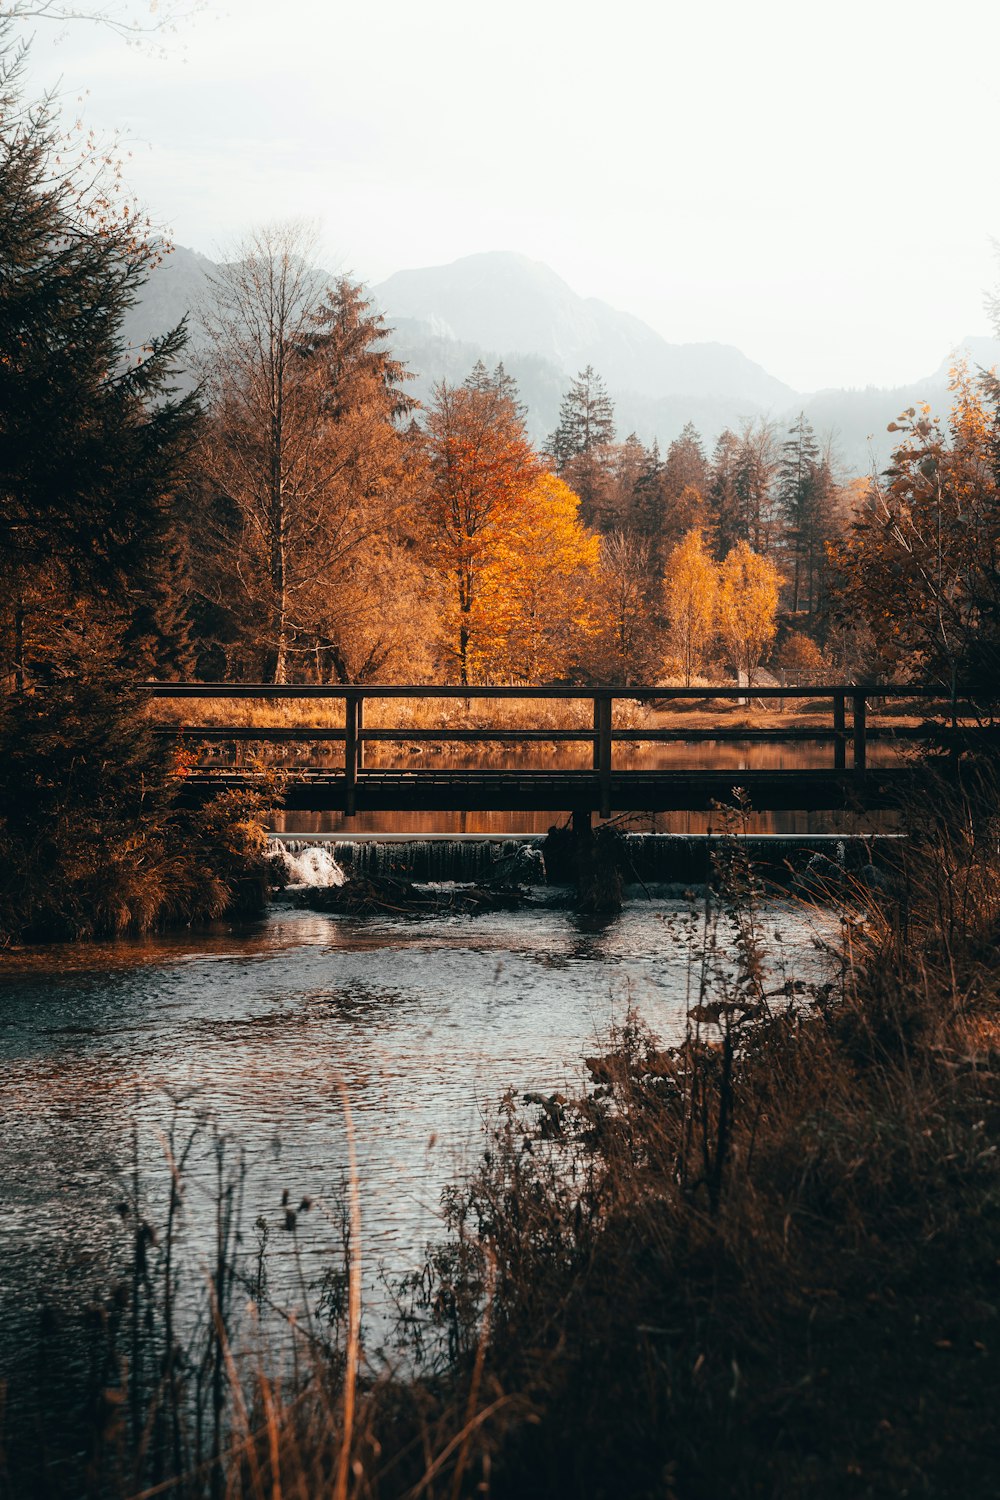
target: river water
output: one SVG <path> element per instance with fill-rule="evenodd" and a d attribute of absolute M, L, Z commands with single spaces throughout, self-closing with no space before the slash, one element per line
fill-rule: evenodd
<path fill-rule="evenodd" d="M 384 1296 L 379 1267 L 393 1280 L 420 1264 L 423 1246 L 440 1235 L 440 1190 L 474 1164 L 482 1148 L 482 1123 L 505 1090 L 569 1093 L 583 1078 L 582 1058 L 633 1005 L 667 1042 L 679 1038 L 691 994 L 700 920 L 697 902 L 675 890 L 631 891 L 621 916 L 598 925 L 582 923 L 559 894 L 539 888 L 527 910 L 478 916 L 354 919 L 278 904 L 259 922 L 132 942 L 38 949 L 0 959 L 0 1150 L 3 1156 L 0 1309 L 5 1332 L 0 1375 L 23 1376 L 39 1309 L 91 1296 L 111 1274 L 121 1220 L 115 1205 L 133 1191 L 135 1169 L 154 1216 L 162 1207 L 167 1174 L 163 1139 L 175 1110 L 180 1139 L 200 1118 L 202 1130 L 189 1162 L 195 1185 L 186 1206 L 189 1242 L 207 1258 L 211 1235 L 214 1139 L 225 1136 L 228 1163 L 244 1153 L 246 1250 L 256 1220 L 268 1226 L 275 1255 L 276 1294 L 295 1305 L 309 1300 L 337 1244 L 338 1196 L 348 1161 L 340 1080 L 348 1092 L 356 1133 L 363 1228 L 363 1281 L 370 1309 Z M 832 935 L 833 918 L 788 900 L 769 903 L 764 926 L 772 970 L 808 980 L 823 976 L 827 961 L 816 942 Z M 293 1237 L 282 1233 L 284 1191 L 292 1205 L 313 1198 Z"/>

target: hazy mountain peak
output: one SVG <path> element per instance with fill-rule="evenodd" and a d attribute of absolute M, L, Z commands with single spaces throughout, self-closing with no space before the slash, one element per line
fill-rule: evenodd
<path fill-rule="evenodd" d="M 417 375 L 412 393 L 428 401 L 438 380 L 461 382 L 479 357 L 491 365 L 502 358 L 519 383 L 533 437 L 541 442 L 558 421 L 559 403 L 572 378 L 589 363 L 602 375 L 615 401 L 619 434 L 635 430 L 644 441 L 658 440 L 663 449 L 688 420 L 695 422 L 709 446 L 722 428 L 762 414 L 791 422 L 802 408 L 818 432 L 832 432 L 846 468 L 859 473 L 885 460 L 891 447 L 886 425 L 914 401 L 928 399 L 942 415 L 948 408 L 947 376 L 958 355 L 966 357 L 972 369 L 1000 367 L 1000 339 L 969 335 L 923 380 L 893 390 L 825 391 L 806 397 L 798 394 L 732 346 L 716 342 L 671 344 L 640 318 L 596 298 L 582 298 L 550 266 L 509 250 L 468 255 L 450 264 L 397 272 L 372 291 L 394 327 L 394 350 Z M 178 245 L 153 272 L 126 321 L 126 336 L 137 345 L 173 327 L 200 302 L 214 263 L 196 251 Z M 196 322 L 190 329 L 194 346 L 201 333 Z"/>
<path fill-rule="evenodd" d="M 643 320 L 600 299 L 580 297 L 549 265 L 512 252 L 486 252 L 463 257 L 449 264 L 397 272 L 373 290 L 389 318 L 422 322 L 429 330 L 509 356 L 534 355 L 548 361 L 570 378 L 591 363 L 616 395 L 632 393 L 649 399 L 677 395 L 741 401 L 748 415 L 795 401 L 796 393 L 732 347 L 718 343 L 672 345 Z"/>

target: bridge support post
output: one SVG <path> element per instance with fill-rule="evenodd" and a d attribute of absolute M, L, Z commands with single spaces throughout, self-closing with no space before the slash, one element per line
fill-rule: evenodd
<path fill-rule="evenodd" d="M 361 694 L 351 692 L 345 697 L 345 816 L 354 816 L 356 808 L 357 775 L 359 760 L 359 740 L 358 736 L 361 714 Z"/>
<path fill-rule="evenodd" d="M 853 744 L 854 766 L 855 771 L 863 773 L 866 769 L 866 755 L 867 747 L 866 724 L 866 697 L 865 692 L 853 694 Z"/>
<path fill-rule="evenodd" d="M 843 771 L 846 767 L 846 726 L 845 695 L 835 693 L 833 701 L 834 729 L 836 736 L 834 744 L 834 769 Z"/>
<path fill-rule="evenodd" d="M 609 695 L 595 699 L 595 717 L 597 732 L 596 746 L 600 796 L 600 814 L 602 818 L 610 818 L 611 814 L 612 729 L 612 714 L 613 698 Z"/>

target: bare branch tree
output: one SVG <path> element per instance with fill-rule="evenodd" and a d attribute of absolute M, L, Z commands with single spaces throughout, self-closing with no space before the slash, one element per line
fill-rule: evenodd
<path fill-rule="evenodd" d="M 174 31 L 180 22 L 188 20 L 205 9 L 207 0 L 120 0 L 116 3 L 90 6 L 79 6 L 63 0 L 0 0 L 0 21 L 18 22 L 32 20 L 51 22 L 63 26 L 83 22 L 102 26 L 134 45 L 150 38 L 160 38 Z"/>
<path fill-rule="evenodd" d="M 384 530 L 403 490 L 402 437 L 393 423 L 415 404 L 397 387 L 406 372 L 377 346 L 387 333 L 356 287 L 345 278 L 331 282 L 313 268 L 314 236 L 306 225 L 268 225 L 251 234 L 211 283 L 210 300 L 202 315 L 209 346 L 203 369 L 210 413 L 200 463 L 215 492 L 219 524 L 212 545 L 223 570 L 215 575 L 223 592 L 235 581 L 268 649 L 267 671 L 276 683 L 287 680 L 292 652 L 313 653 L 319 633 L 327 635 L 336 618 L 335 597 L 345 559 Z"/>

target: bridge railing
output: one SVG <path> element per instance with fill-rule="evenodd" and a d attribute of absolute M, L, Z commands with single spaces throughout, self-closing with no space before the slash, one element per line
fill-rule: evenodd
<path fill-rule="evenodd" d="M 744 687 L 731 685 L 691 688 L 650 686 L 562 687 L 511 687 L 399 685 L 338 686 L 188 683 L 152 683 L 143 685 L 151 697 L 166 699 L 298 700 L 343 701 L 344 727 L 264 726 L 242 723 L 205 726 L 184 725 L 163 730 L 179 737 L 204 742 L 260 741 L 274 743 L 302 741 L 342 743 L 346 812 L 353 813 L 359 776 L 365 774 L 365 744 L 413 742 L 492 743 L 584 743 L 592 746 L 592 770 L 599 782 L 601 807 L 610 809 L 614 743 L 663 743 L 752 742 L 779 745 L 807 741 L 833 744 L 833 771 L 846 772 L 849 746 L 853 773 L 863 775 L 867 767 L 869 738 L 868 704 L 871 699 L 945 699 L 939 688 L 893 684 L 853 684 Z M 589 701 L 592 707 L 592 728 L 555 729 L 547 727 L 422 728 L 413 726 L 367 727 L 364 707 L 374 700 Z M 830 726 L 752 728 L 722 725 L 698 728 L 616 728 L 612 722 L 615 701 L 664 704 L 680 700 L 766 701 L 809 700 L 830 703 Z M 911 726 L 893 730 L 896 738 L 919 738 L 921 731 Z"/>

